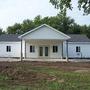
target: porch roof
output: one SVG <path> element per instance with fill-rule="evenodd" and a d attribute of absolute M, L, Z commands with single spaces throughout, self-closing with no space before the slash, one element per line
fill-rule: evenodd
<path fill-rule="evenodd" d="M 44 24 L 34 29 L 29 31 L 30 32 L 27 32 L 24 34 L 18 37 L 21 39 L 28 40 L 30 39 L 31 40 L 67 40 L 71 38 L 67 35 L 55 29 L 48 25 Z"/>

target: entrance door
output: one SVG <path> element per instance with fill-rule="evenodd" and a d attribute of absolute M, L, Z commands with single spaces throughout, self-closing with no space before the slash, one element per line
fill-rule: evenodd
<path fill-rule="evenodd" d="M 42 57 L 48 57 L 49 55 L 49 47 L 47 46 L 40 46 L 39 49 L 39 56 Z"/>

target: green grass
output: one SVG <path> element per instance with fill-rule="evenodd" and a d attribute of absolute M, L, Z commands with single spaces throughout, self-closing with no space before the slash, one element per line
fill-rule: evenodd
<path fill-rule="evenodd" d="M 5 72 L 1 73 L 0 76 L 0 90 L 90 90 L 90 72 L 84 72 L 80 73 L 73 71 L 65 71 L 64 69 L 52 67 L 46 66 L 35 66 L 29 63 L 30 64 L 16 64 L 12 71 L 13 71 L 12 74 L 14 71 L 16 75 L 17 76 L 14 76 L 14 73 L 13 75 L 9 75 Z M 31 74 L 29 75 L 30 71 L 31 72 L 37 76 L 38 75 L 42 75 L 37 77 L 39 77 L 40 78 L 36 78 L 35 75 L 32 80 L 31 78 L 30 81 L 29 81 L 29 77 L 32 77 L 31 76 Z M 27 78 L 28 76 L 28 79 L 25 80 L 13 79 L 14 77 L 18 77 L 21 75 L 22 79 L 26 74 L 25 78 Z M 9 70 L 8 68 L 7 71 Z M 18 71 L 18 74 L 16 74 L 17 73 Z M 44 76 L 45 73 L 45 78 Z M 19 76 L 17 75 L 19 74 Z M 35 80 L 34 78 L 35 77 Z M 53 78 L 50 78 L 51 77 Z"/>

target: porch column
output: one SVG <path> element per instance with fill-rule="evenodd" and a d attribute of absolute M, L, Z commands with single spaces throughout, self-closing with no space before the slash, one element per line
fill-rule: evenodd
<path fill-rule="evenodd" d="M 25 54 L 24 59 L 26 59 L 26 40 L 25 43 Z"/>
<path fill-rule="evenodd" d="M 63 40 L 61 44 L 62 44 L 62 53 L 61 51 L 62 54 L 61 59 L 63 59 Z"/>
<path fill-rule="evenodd" d="M 21 41 L 21 58 L 20 56 L 21 62 L 23 60 L 22 49 L 22 38 Z"/>
<path fill-rule="evenodd" d="M 66 59 L 68 63 L 68 40 L 66 40 Z"/>

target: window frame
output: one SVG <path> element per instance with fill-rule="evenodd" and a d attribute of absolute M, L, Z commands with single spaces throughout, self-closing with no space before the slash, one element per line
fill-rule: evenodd
<path fill-rule="evenodd" d="M 76 46 L 76 52 L 80 52 L 81 50 L 80 46 Z"/>
<path fill-rule="evenodd" d="M 30 45 L 30 53 L 34 53 L 35 51 L 35 46 L 34 45 Z"/>
<path fill-rule="evenodd" d="M 7 45 L 9 46 L 6 46 L 6 52 L 11 52 L 11 46 Z"/>
<path fill-rule="evenodd" d="M 59 46 L 55 45 L 53 47 L 53 53 L 58 53 L 58 47 Z"/>

